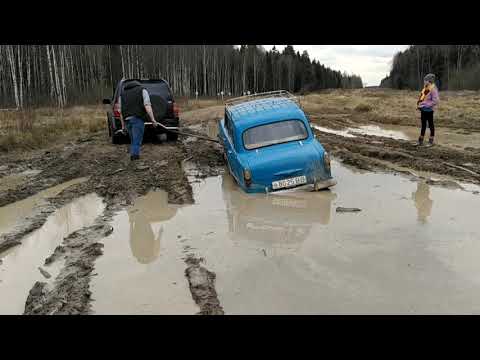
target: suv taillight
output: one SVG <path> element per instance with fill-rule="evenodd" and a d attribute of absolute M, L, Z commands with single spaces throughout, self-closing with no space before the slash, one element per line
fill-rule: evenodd
<path fill-rule="evenodd" d="M 120 116 L 120 109 L 118 101 L 116 104 L 115 102 L 113 109 L 113 113 L 114 117 L 119 118 Z"/>
<path fill-rule="evenodd" d="M 173 113 L 175 117 L 179 117 L 179 114 L 180 110 L 177 104 L 174 101 L 173 106 Z"/>

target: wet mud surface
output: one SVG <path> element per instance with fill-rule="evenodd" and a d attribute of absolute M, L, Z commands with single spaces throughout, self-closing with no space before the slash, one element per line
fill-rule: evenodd
<path fill-rule="evenodd" d="M 185 272 L 193 298 L 196 303 L 200 308 L 199 315 L 223 315 L 224 313 L 223 309 L 220 304 L 215 288 L 215 273 L 209 271 L 201 265 L 201 259 L 197 259 L 193 256 L 187 258 L 185 261 L 188 266 Z"/>
<path fill-rule="evenodd" d="M 63 260 L 60 272 L 52 283 L 37 281 L 32 288 L 25 305 L 25 314 L 90 314 L 90 292 L 89 287 L 95 260 L 102 252 L 103 243 L 98 242 L 112 231 L 109 224 L 114 213 L 133 204 L 137 198 L 152 190 L 165 190 L 170 204 L 186 204 L 193 202 L 191 186 L 183 169 L 184 159 L 191 161 L 204 169 L 196 175 L 204 177 L 216 174 L 218 165 L 224 163 L 216 143 L 210 142 L 186 141 L 182 139 L 176 143 L 145 143 L 142 148 L 141 161 L 131 162 L 127 151 L 128 145 L 110 145 L 102 132 L 90 137 L 28 154 L 9 154 L 1 156 L 0 180 L 8 179 L 0 189 L 0 210 L 17 209 L 20 202 L 32 203 L 22 214 L 0 229 L 0 253 L 21 250 L 22 241 L 29 235 L 40 231 L 52 214 L 79 197 L 94 193 L 103 199 L 105 209 L 92 226 L 83 228 L 69 234 L 50 256 L 45 259 L 45 266 Z M 40 201 L 33 201 L 36 195 L 43 192 L 48 192 Z M 37 269 L 38 273 L 46 278 L 46 271 Z M 17 181 L 17 174 L 28 174 Z"/>
<path fill-rule="evenodd" d="M 480 149 L 470 149 L 458 150 L 440 145 L 435 145 L 431 147 L 417 147 L 414 143 L 409 141 L 376 136 L 360 135 L 353 137 L 347 137 L 315 130 L 317 138 L 332 155 L 340 159 L 346 164 L 366 170 L 374 171 L 378 169 L 392 169 L 392 165 L 407 168 L 416 171 L 423 171 L 441 175 L 447 175 L 459 181 L 464 181 L 474 183 L 480 183 Z"/>
<path fill-rule="evenodd" d="M 380 137 L 357 132 L 350 136 L 315 130 L 317 138 L 336 160 L 333 171 L 340 184 L 331 191 L 277 194 L 273 196 L 249 196 L 239 191 L 225 169 L 221 148 L 217 143 L 182 137 L 178 143 L 144 144 L 141 161 L 131 163 L 127 151 L 128 145 L 111 145 L 102 133 L 40 151 L 0 156 L 0 181 L 6 180 L 0 188 L 0 212 L 16 214 L 0 219 L 0 271 L 10 272 L 13 255 L 20 253 L 31 237 L 37 236 L 61 210 L 81 197 L 95 194 L 104 205 L 91 222 L 67 229 L 57 245 L 52 243 L 39 263 L 32 264 L 35 279 L 25 294 L 24 314 L 179 313 L 214 315 L 228 313 L 338 313 L 391 311 L 396 309 L 408 313 L 431 309 L 448 312 L 453 308 L 435 303 L 435 297 L 447 296 L 458 309 L 474 312 L 480 311 L 469 299 L 477 295 L 477 278 L 472 275 L 475 265 L 467 253 L 478 253 L 474 240 L 478 235 L 470 214 L 479 198 L 477 187 L 465 192 L 467 184 L 480 184 L 480 148 L 467 146 L 462 150 L 440 145 L 419 148 L 406 138 L 373 129 Z M 202 109 L 205 119 L 189 127 L 188 132 L 216 138 L 216 115 L 208 118 L 208 110 Z M 463 202 L 462 215 L 456 215 L 446 207 L 449 196 Z M 425 307 L 415 297 L 415 288 L 430 287 L 431 294 L 425 294 Z M 450 282 L 446 290 L 435 276 L 437 270 Z M 397 280 L 398 266 L 409 266 L 403 280 Z M 347 117 L 339 117 L 335 129 L 344 131 Z M 460 242 L 449 256 L 447 238 Z M 416 240 L 410 251 L 402 242 L 406 237 Z M 123 296 L 119 283 L 133 291 Z M 408 174 L 409 179 L 378 171 Z M 400 251 L 405 260 L 395 258 L 394 251 Z M 407 303 L 394 302 L 404 294 Z M 46 190 L 41 199 L 31 200 Z M 361 195 L 352 194 L 356 186 Z M 374 254 L 380 263 L 371 262 Z"/>
<path fill-rule="evenodd" d="M 56 279 L 53 288 L 49 288 L 45 282 L 36 282 L 30 291 L 25 306 L 25 315 L 65 315 L 88 314 L 90 309 L 90 299 L 91 293 L 89 289 L 90 278 L 94 269 L 94 263 L 96 258 L 102 254 L 102 249 L 103 245 L 97 241 L 102 238 L 109 235 L 113 230 L 111 226 L 107 225 L 95 225 L 91 227 L 84 228 L 71 234 L 63 241 L 61 249 L 57 248 L 55 252 L 57 256 L 61 253 L 65 255 L 65 264 Z M 51 257 L 48 262 L 52 262 Z M 101 221 L 105 221 L 104 217 Z"/>

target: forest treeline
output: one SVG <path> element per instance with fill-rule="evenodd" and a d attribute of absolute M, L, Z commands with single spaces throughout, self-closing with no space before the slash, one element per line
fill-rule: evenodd
<path fill-rule="evenodd" d="M 394 56 L 390 73 L 381 83 L 381 87 L 387 87 L 399 89 L 420 89 L 423 85 L 423 77 L 428 73 L 434 73 L 437 77 L 437 84 L 441 90 L 457 90 L 461 89 L 472 90 L 480 90 L 480 45 L 413 45 L 404 51 L 398 53 Z"/>
<path fill-rule="evenodd" d="M 131 78 L 162 78 L 168 80 L 176 96 L 214 96 L 222 92 L 232 96 L 265 91 L 283 89 L 295 92 L 311 91 L 329 88 L 362 88 L 362 81 L 360 77 L 333 70 L 310 58 L 306 51 L 301 54 L 290 45 L 285 47 L 281 52 L 274 48 L 269 51 L 258 45 L 243 45 L 239 47 L 228 45 L 0 45 L 0 102 L 2 107 L 16 107 L 20 108 L 44 105 L 55 105 L 61 107 L 69 105 L 94 103 L 103 97 L 111 95 L 113 88 L 122 77 Z"/>

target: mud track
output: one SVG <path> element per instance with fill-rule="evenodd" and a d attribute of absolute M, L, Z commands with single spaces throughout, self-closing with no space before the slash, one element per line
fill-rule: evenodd
<path fill-rule="evenodd" d="M 193 256 L 189 256 L 185 261 L 188 266 L 185 272 L 193 298 L 196 303 L 200 308 L 199 315 L 223 315 L 224 313 L 223 309 L 220 304 L 214 285 L 216 275 L 212 272 L 209 271 L 204 267 L 200 265 L 203 259 L 198 259 Z"/>
<path fill-rule="evenodd" d="M 468 148 L 462 151 L 438 145 L 431 147 L 416 147 L 413 142 L 382 137 L 365 135 L 352 138 L 334 134 L 326 133 L 315 130 L 317 138 L 332 155 L 342 160 L 345 164 L 352 165 L 361 169 L 373 171 L 377 169 L 391 169 L 395 167 L 401 167 L 448 176 L 459 181 L 474 183 L 480 183 L 480 149 Z"/>
<path fill-rule="evenodd" d="M 182 166 L 188 161 L 194 163 L 199 170 L 196 177 L 218 176 L 224 164 L 220 146 L 215 143 L 182 137 L 178 143 L 146 144 L 142 147 L 142 161 L 131 163 L 127 151 L 128 145 L 110 145 L 102 132 L 87 138 L 82 138 L 70 143 L 53 146 L 47 150 L 21 154 L 9 154 L 0 156 L 0 177 L 19 173 L 26 170 L 41 170 L 39 174 L 28 178 L 15 187 L 0 191 L 0 207 L 26 198 L 48 188 L 76 178 L 88 178 L 84 182 L 71 186 L 48 200 L 45 205 L 36 209 L 32 215 L 11 232 L 0 237 L 0 252 L 10 247 L 20 244 L 25 235 L 41 227 L 52 213 L 64 205 L 81 196 L 94 193 L 102 197 L 106 207 L 93 226 L 86 227 L 68 235 L 52 255 L 44 260 L 48 263 L 63 260 L 64 264 L 52 287 L 42 282 L 37 282 L 30 291 L 25 308 L 25 314 L 87 314 L 91 313 L 89 284 L 94 272 L 95 259 L 102 254 L 101 240 L 111 232 L 110 221 L 114 213 L 132 204 L 137 197 L 156 189 L 166 190 L 170 204 L 193 203 L 192 189 Z M 461 151 L 437 145 L 429 148 L 417 148 L 411 142 L 375 136 L 359 136 L 351 138 L 316 131 L 317 138 L 333 156 L 350 165 L 371 171 L 382 170 L 391 170 L 399 167 L 449 176 L 458 181 L 480 183 L 480 150 L 471 148 Z M 200 307 L 200 314 L 224 314 L 215 289 L 215 274 L 203 267 L 199 259 L 192 257 L 186 260 L 187 266 L 185 273 L 193 299 Z M 206 124 L 202 123 L 199 129 L 189 130 L 205 136 Z"/>
<path fill-rule="evenodd" d="M 94 226 L 83 228 L 67 236 L 53 254 L 45 260 L 46 265 L 62 258 L 65 262 L 51 289 L 46 283 L 37 282 L 30 291 L 25 307 L 25 314 L 88 314 L 90 310 L 90 294 L 89 285 L 96 258 L 102 254 L 102 245 L 99 241 L 110 233 L 112 228 L 108 225 L 114 213 L 132 204 L 137 197 L 144 195 L 149 191 L 161 189 L 167 191 L 169 203 L 176 204 L 193 203 L 192 190 L 183 168 L 184 160 L 189 160 L 203 170 L 197 176 L 204 177 L 217 174 L 223 161 L 219 145 L 209 142 L 182 139 L 175 143 L 144 143 L 140 161 L 131 162 L 128 153 L 128 145 L 110 145 L 102 132 L 90 137 L 55 146 L 46 150 L 20 154 L 8 154 L 1 156 L 0 178 L 33 169 L 42 171 L 37 175 L 26 179 L 15 187 L 0 191 L 0 207 L 25 199 L 41 191 L 76 178 L 88 178 L 84 182 L 68 187 L 57 195 L 46 200 L 45 204 L 34 209 L 31 215 L 22 221 L 10 232 L 0 236 L 0 252 L 21 244 L 22 239 L 28 234 L 40 228 L 51 214 L 64 205 L 83 195 L 95 193 L 102 197 L 106 205 L 104 213 L 97 218 Z M 212 308 L 202 303 L 200 313 L 219 313 L 217 306 Z M 211 280 L 215 275 L 207 271 L 207 279 Z M 199 274 L 205 274 L 202 267 Z"/>

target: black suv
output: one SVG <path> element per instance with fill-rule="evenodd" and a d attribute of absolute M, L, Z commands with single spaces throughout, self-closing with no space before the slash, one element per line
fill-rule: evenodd
<path fill-rule="evenodd" d="M 113 144 L 119 144 L 129 140 L 128 135 L 117 131 L 121 129 L 119 102 L 120 93 L 122 92 L 125 85 L 130 81 L 139 81 L 142 85 L 149 93 L 155 120 L 167 128 L 179 128 L 179 109 L 174 100 L 172 92 L 168 83 L 162 79 L 122 79 L 116 88 L 112 99 L 104 99 L 102 104 L 112 105 L 107 114 L 107 125 L 110 137 Z M 168 141 L 177 141 L 178 134 L 168 131 L 161 126 L 154 127 L 151 122 L 145 122 L 145 136 L 154 135 L 159 135 L 165 133 Z"/>

